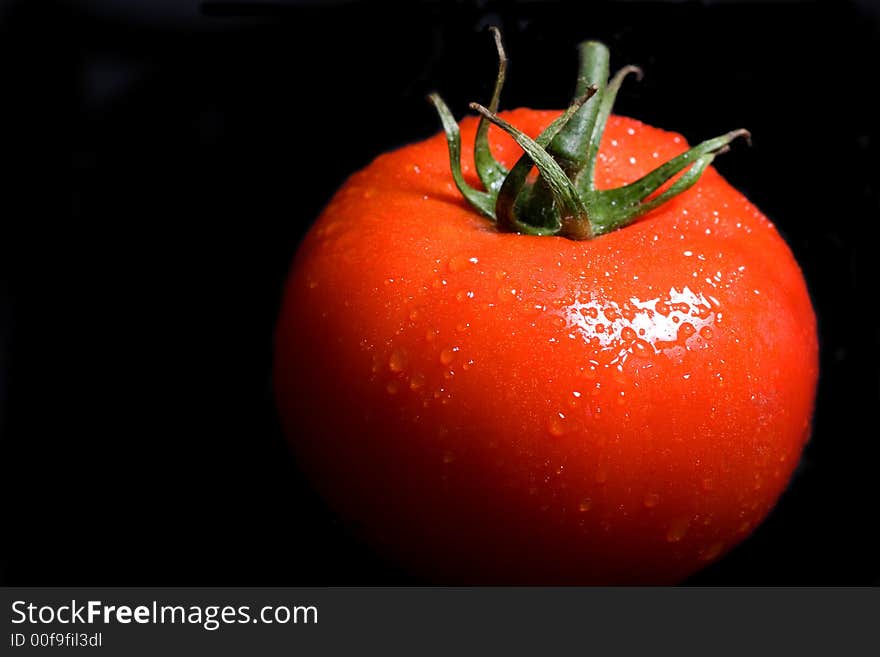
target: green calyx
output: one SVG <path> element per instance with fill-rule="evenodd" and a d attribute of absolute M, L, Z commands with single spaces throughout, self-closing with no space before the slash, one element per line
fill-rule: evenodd
<path fill-rule="evenodd" d="M 451 112 L 437 93 L 429 96 L 440 117 L 448 144 L 452 174 L 456 186 L 470 204 L 505 230 L 533 235 L 557 235 L 578 240 L 589 239 L 623 227 L 694 185 L 716 156 L 727 151 L 731 142 L 739 136 L 749 139 L 749 132 L 739 129 L 705 141 L 663 164 L 633 183 L 615 189 L 597 190 L 594 183 L 595 166 L 600 142 L 616 96 L 624 79 L 631 73 L 641 77 L 640 69 L 628 65 L 609 79 L 609 51 L 602 43 L 587 40 L 579 46 L 580 67 L 574 102 L 534 140 L 497 115 L 499 100 L 505 77 L 507 61 L 498 29 L 492 27 L 499 58 L 499 66 L 492 97 L 488 108 L 473 102 L 470 107 L 480 115 L 474 146 L 474 161 L 483 189 L 475 189 L 466 182 L 462 173 L 460 130 Z M 509 171 L 491 153 L 488 138 L 490 122 L 510 135 L 525 152 Z M 528 175 L 534 166 L 539 174 L 534 183 L 529 182 Z M 678 178 L 664 188 L 665 184 L 679 174 Z"/>

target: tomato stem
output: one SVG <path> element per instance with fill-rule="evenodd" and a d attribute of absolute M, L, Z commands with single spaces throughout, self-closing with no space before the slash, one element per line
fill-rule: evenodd
<path fill-rule="evenodd" d="M 508 174 L 507 169 L 496 160 L 491 152 L 488 138 L 489 126 L 488 120 L 481 116 L 476 133 L 474 152 L 474 159 L 479 178 L 487 191 L 497 193 Z M 492 25 L 489 29 L 494 36 L 498 59 L 498 70 L 492 96 L 488 107 L 491 113 L 497 113 L 500 101 L 500 95 L 504 84 L 507 65 L 507 59 L 501 38 L 500 30 Z"/>
<path fill-rule="evenodd" d="M 526 174 L 533 164 L 537 167 L 551 194 L 554 203 L 563 217 L 568 217 L 587 220 L 587 211 L 572 182 L 560 166 L 543 147 L 566 127 L 588 99 L 597 91 L 591 86 L 588 92 L 574 103 L 565 114 L 545 131 L 539 141 L 535 141 L 490 111 L 475 102 L 469 106 L 510 134 L 526 154 L 520 159 L 523 163 L 521 171 Z M 506 218 L 516 223 L 515 208 L 512 204 L 502 215 Z M 515 179 L 520 187 L 525 180 L 524 174 Z M 515 195 L 504 194 L 504 189 L 499 195 L 508 198 Z M 529 224 L 519 228 L 528 230 Z M 496 216 L 499 211 L 496 204 Z"/>
<path fill-rule="evenodd" d="M 523 149 L 527 150 L 511 171 L 499 192 L 496 203 L 496 216 L 500 224 L 507 230 L 529 234 L 555 234 L 557 228 L 550 222 L 543 226 L 535 223 L 524 223 L 519 220 L 516 205 L 517 199 L 524 188 L 528 191 L 526 180 L 529 172 L 536 163 L 529 155 L 529 149 Z M 567 124 L 576 113 L 598 90 L 594 87 L 588 87 L 585 93 L 573 103 L 566 111 L 541 133 L 535 142 L 540 150 L 550 142 Z M 545 158 L 541 157 L 538 164 L 543 176 L 548 176 L 555 180 L 555 188 L 565 188 L 567 194 L 571 183 L 563 171 L 545 162 Z M 586 209 L 580 204 L 574 207 L 579 216 L 586 217 Z M 572 194 L 577 195 L 576 189 Z M 504 123 L 500 123 L 503 130 Z"/>
<path fill-rule="evenodd" d="M 446 137 L 453 180 L 460 192 L 472 206 L 491 219 L 495 219 L 496 194 L 473 189 L 464 179 L 461 166 L 461 147 L 460 130 L 451 112 L 439 95 L 433 93 L 428 96 L 428 100 L 433 103 L 441 119 Z"/>
<path fill-rule="evenodd" d="M 636 66 L 625 66 L 609 80 L 609 50 L 598 41 L 585 41 L 578 46 L 580 65 L 573 104 L 536 139 L 532 139 L 497 115 L 500 95 L 506 76 L 507 59 L 498 29 L 492 27 L 499 61 L 498 71 L 489 108 L 472 102 L 469 106 L 480 114 L 474 148 L 475 165 L 485 191 L 472 188 L 462 176 L 460 133 L 452 113 L 436 93 L 428 97 L 439 113 L 447 141 L 453 179 L 460 192 L 481 213 L 497 222 L 503 230 L 536 235 L 557 235 L 577 240 L 589 239 L 623 227 L 694 185 L 716 156 L 729 150 L 729 144 L 738 137 L 749 138 L 749 132 L 741 129 L 707 140 L 663 164 L 633 183 L 615 189 L 597 190 L 594 183 L 595 165 L 602 136 L 622 82 L 631 73 L 641 79 L 642 71 Z M 492 156 L 488 139 L 490 121 L 507 132 L 525 153 L 509 172 Z M 527 183 L 528 173 L 536 166 L 540 175 L 535 183 Z M 661 192 L 661 188 L 679 173 L 678 178 Z"/>
<path fill-rule="evenodd" d="M 638 67 L 629 65 L 619 70 L 608 83 L 601 98 L 601 104 L 596 103 L 598 107 L 596 120 L 590 135 L 587 153 L 583 166 L 577 174 L 577 184 L 583 194 L 594 189 L 594 171 L 600 143 L 603 134 L 615 100 L 624 79 L 630 74 L 635 74 L 639 81 L 643 76 L 643 71 Z"/>
<path fill-rule="evenodd" d="M 610 55 L 608 49 L 601 43 L 594 41 L 588 41 L 578 45 L 580 64 L 575 93 L 575 97 L 583 95 L 587 87 L 595 87 L 597 100 L 584 106 L 547 147 L 547 151 L 559 162 L 568 176 L 574 179 L 587 163 L 589 140 L 596 127 L 600 106 L 599 100 L 603 97 L 608 79 Z"/>

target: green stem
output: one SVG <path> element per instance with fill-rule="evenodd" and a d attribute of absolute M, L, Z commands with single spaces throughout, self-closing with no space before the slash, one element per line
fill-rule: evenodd
<path fill-rule="evenodd" d="M 476 190 L 469 186 L 464 179 L 461 168 L 461 142 L 459 129 L 452 114 L 445 103 L 438 94 L 430 94 L 428 98 L 438 111 L 446 136 L 452 176 L 455 184 L 460 192 L 475 208 L 488 217 L 494 219 L 495 196 L 491 193 Z"/>
<path fill-rule="evenodd" d="M 579 68 L 575 91 L 575 97 L 583 96 L 587 88 L 595 89 L 596 100 L 583 106 L 573 118 L 548 145 L 547 152 L 558 161 L 563 170 L 571 180 L 576 180 L 580 172 L 587 163 L 589 141 L 595 126 L 600 107 L 599 99 L 603 97 L 608 77 L 610 55 L 608 49 L 601 43 L 594 41 L 587 41 L 579 45 Z M 561 227 L 564 219 L 552 203 L 553 196 L 546 179 L 540 178 L 527 196 L 521 200 L 523 212 L 531 217 L 532 222 L 540 225 Z"/>
<path fill-rule="evenodd" d="M 574 179 L 586 163 L 590 138 L 595 125 L 600 103 L 595 101 L 585 105 L 548 145 L 547 152 L 556 159 L 570 178 Z M 579 57 L 580 63 L 574 98 L 582 97 L 590 87 L 595 88 L 597 99 L 602 99 L 608 78 L 610 55 L 608 49 L 601 43 L 594 41 L 588 41 L 579 45 Z"/>
<path fill-rule="evenodd" d="M 516 214 L 516 202 L 525 185 L 528 174 L 535 163 L 526 151 L 512 169 L 498 194 L 495 209 L 496 216 L 500 224 L 510 231 L 534 234 L 543 234 L 555 232 L 557 228 L 554 224 L 546 225 L 528 224 L 518 221 Z M 584 95 L 578 99 L 558 118 L 551 123 L 538 137 L 535 142 L 541 148 L 545 147 L 571 119 L 575 114 L 596 92 L 595 87 L 589 87 Z"/>
<path fill-rule="evenodd" d="M 481 116 L 476 133 L 474 152 L 474 159 L 478 175 L 486 190 L 497 193 L 509 172 L 492 155 L 488 139 L 489 128 L 490 124 L 486 118 Z M 499 105 L 501 92 L 504 84 L 507 64 L 507 59 L 501 38 L 500 30 L 492 25 L 489 29 L 493 35 L 498 56 L 498 70 L 489 109 L 493 113 L 497 113 Z"/>
<path fill-rule="evenodd" d="M 734 138 L 750 136 L 746 130 L 737 130 L 703 142 L 660 166 L 633 183 L 612 190 L 597 190 L 594 183 L 595 169 L 602 137 L 616 97 L 624 79 L 630 74 L 641 76 L 641 70 L 633 66 L 626 66 L 608 81 L 609 53 L 604 44 L 588 40 L 579 46 L 580 63 L 575 99 L 571 106 L 534 140 L 496 114 L 505 77 L 507 60 L 498 29 L 491 27 L 499 57 L 499 68 L 489 108 L 472 102 L 471 107 L 480 114 L 474 149 L 475 166 L 485 191 L 470 188 L 462 176 L 460 132 L 452 114 L 437 94 L 428 96 L 439 113 L 447 141 L 453 180 L 462 194 L 481 213 L 497 221 L 501 229 L 536 235 L 557 235 L 576 240 L 592 239 L 610 231 L 620 229 L 693 186 L 718 154 L 726 152 Z M 489 123 L 493 123 L 510 135 L 525 152 L 509 172 L 492 157 L 488 139 Z M 535 165 L 540 175 L 534 184 L 528 184 L 528 174 Z"/>
<path fill-rule="evenodd" d="M 544 148 L 519 130 L 477 103 L 472 103 L 470 107 L 507 132 L 525 152 L 537 167 L 543 180 L 545 180 L 556 204 L 563 217 L 575 217 L 586 221 L 587 213 L 582 201 L 573 184 L 561 167 L 549 154 Z"/>
<path fill-rule="evenodd" d="M 707 140 L 670 160 L 632 183 L 615 189 L 598 191 L 591 195 L 591 222 L 596 234 L 603 234 L 624 226 L 693 186 L 716 156 L 729 150 L 729 144 L 738 137 L 750 140 L 749 132 L 741 129 Z M 666 182 L 686 169 L 688 170 L 666 190 L 654 196 Z"/>
<path fill-rule="evenodd" d="M 624 79 L 631 73 L 636 75 L 639 80 L 644 75 L 640 68 L 631 65 L 623 68 L 614 76 L 605 89 L 597 106 L 596 116 L 590 133 L 588 146 L 585 161 L 581 169 L 575 176 L 579 189 L 586 191 L 594 189 L 594 172 L 600 144 L 607 122 L 612 110 L 615 99 Z"/>

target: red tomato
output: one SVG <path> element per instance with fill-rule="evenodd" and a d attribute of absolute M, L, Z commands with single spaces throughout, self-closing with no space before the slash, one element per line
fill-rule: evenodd
<path fill-rule="evenodd" d="M 818 366 L 815 317 L 802 275 L 787 246 L 767 218 L 710 167 L 694 187 L 630 225 L 588 241 L 504 233 L 465 204 L 452 185 L 445 139 L 439 135 L 377 158 L 343 185 L 306 237 L 290 273 L 277 331 L 275 384 L 281 419 L 300 461 L 328 502 L 383 554 L 416 573 L 443 583 L 673 583 L 721 556 L 748 535 L 772 507 L 786 485 L 809 433 Z M 688 148 L 681 136 L 613 115 L 601 143 L 595 176 L 599 189 L 627 183 Z M 521 109 L 501 115 L 534 137 L 559 113 Z M 509 137 L 492 127 L 493 153 L 510 167 L 522 153 Z M 462 121 L 465 161 L 470 162 L 476 119 Z"/>

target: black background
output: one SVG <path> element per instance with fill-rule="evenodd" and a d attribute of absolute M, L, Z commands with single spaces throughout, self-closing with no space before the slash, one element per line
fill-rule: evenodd
<path fill-rule="evenodd" d="M 647 78 L 626 84 L 615 111 L 682 133 L 693 143 L 740 126 L 753 131 L 754 147 L 737 145 L 717 167 L 776 223 L 804 269 L 820 322 L 822 370 L 813 437 L 791 486 L 770 518 L 740 548 L 689 581 L 694 584 L 880 584 L 877 411 L 880 394 L 880 329 L 877 320 L 878 157 L 878 13 L 866 2 L 801 3 L 669 2 L 566 3 L 548 2 L 387 4 L 298 2 L 250 4 L 94 0 L 90 2 L 19 2 L 0 4 L 0 229 L 0 408 L 3 412 L 2 582 L 25 585 L 311 585 L 419 583 L 375 557 L 334 520 L 300 477 L 277 426 L 269 382 L 273 326 L 284 276 L 298 240 L 339 183 L 379 153 L 437 132 L 439 124 L 424 94 L 438 89 L 459 117 L 470 100 L 487 101 L 496 63 L 487 24 L 502 26 L 512 62 L 502 106 L 562 107 L 572 91 L 578 40 L 597 37 L 612 46 L 612 66 L 640 64 Z"/>

